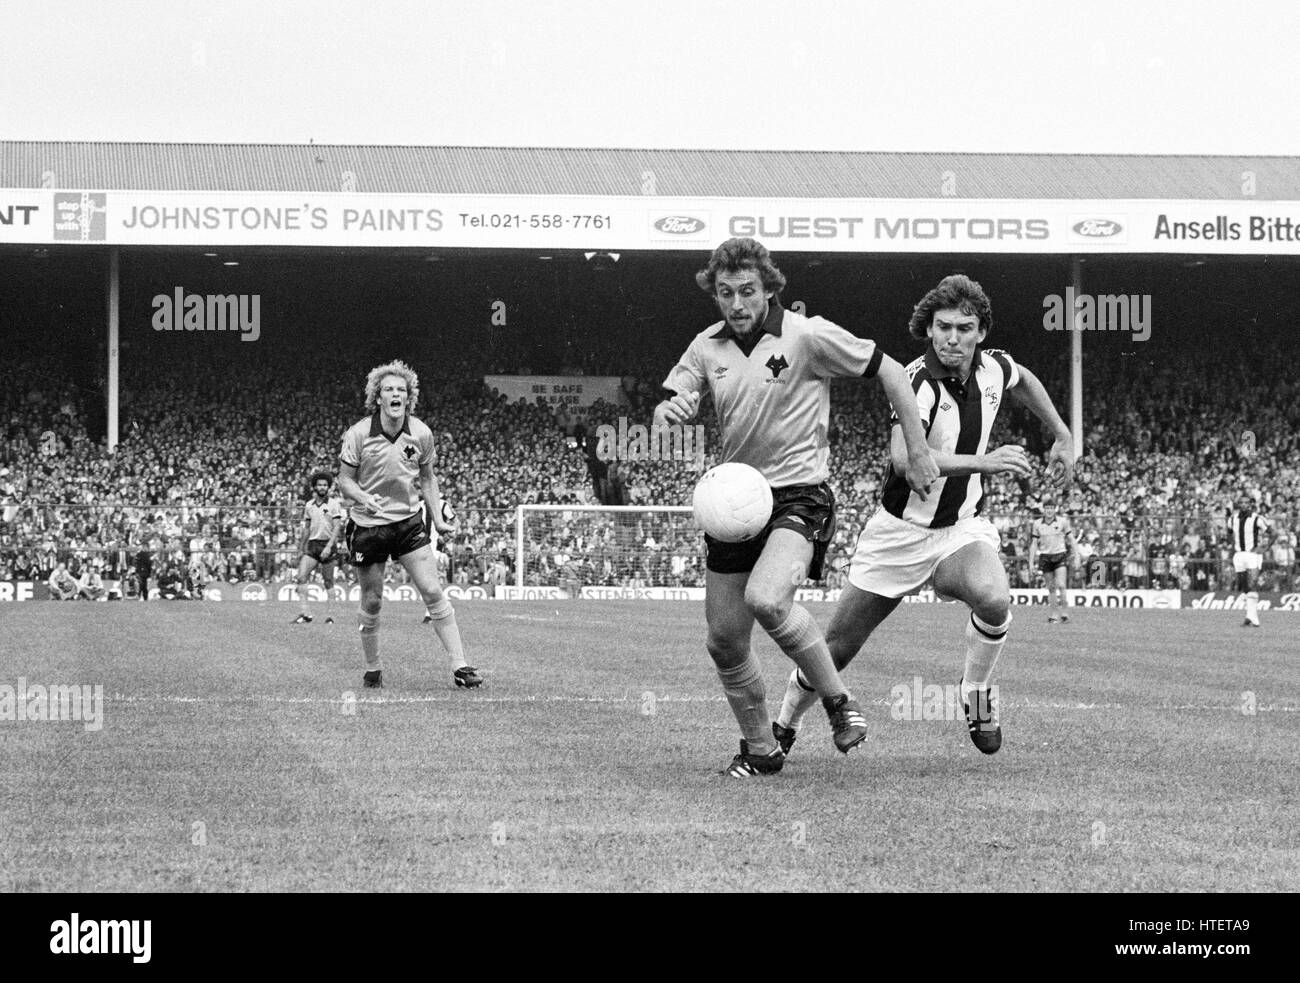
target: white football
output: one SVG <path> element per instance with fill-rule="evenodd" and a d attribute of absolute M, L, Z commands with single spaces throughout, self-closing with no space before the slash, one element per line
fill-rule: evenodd
<path fill-rule="evenodd" d="M 766 480 L 759 471 L 748 465 L 734 462 L 719 465 L 706 472 L 695 487 L 693 498 L 694 518 L 706 534 L 722 542 L 741 542 L 758 536 L 770 520 L 773 507 L 772 491 Z"/>

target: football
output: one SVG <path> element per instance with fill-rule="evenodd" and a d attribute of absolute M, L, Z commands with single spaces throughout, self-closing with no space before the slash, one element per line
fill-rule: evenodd
<path fill-rule="evenodd" d="M 722 542 L 741 542 L 758 536 L 771 518 L 773 503 L 772 491 L 761 473 L 749 465 L 732 462 L 716 466 L 705 473 L 694 490 L 693 509 L 695 520 L 708 535 Z"/>

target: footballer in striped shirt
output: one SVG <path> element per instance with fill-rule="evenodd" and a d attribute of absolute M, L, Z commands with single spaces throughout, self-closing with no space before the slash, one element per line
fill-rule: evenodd
<path fill-rule="evenodd" d="M 1258 513 L 1252 495 L 1242 493 L 1238 498 L 1236 509 L 1228 512 L 1226 521 L 1234 549 L 1233 564 L 1236 581 L 1236 590 L 1246 595 L 1246 616 L 1242 627 L 1259 627 L 1257 580 L 1262 564 L 1264 545 L 1263 538 L 1270 526 Z"/>
<path fill-rule="evenodd" d="M 983 347 L 992 325 L 991 302 L 979 284 L 964 275 L 947 276 L 916 305 L 908 327 L 912 338 L 925 341 L 925 354 L 906 367 L 914 397 L 913 414 L 919 416 L 941 475 L 924 499 L 901 477 L 906 448 L 897 427 L 893 431 L 889 466 L 879 508 L 862 530 L 827 636 L 836 667 L 842 670 L 856 655 L 873 631 L 905 597 L 931 580 L 937 596 L 963 601 L 972 611 L 966 628 L 966 656 L 960 687 L 971 739 L 982 753 L 993 754 L 1001 747 L 1001 730 L 991 676 L 1011 623 L 1009 582 L 999 554 L 1000 534 L 981 512 L 983 498 L 982 475 L 1004 473 L 1028 478 L 1034 469 L 1023 447 L 1013 443 L 989 450 L 989 437 L 996 417 L 1007 397 L 1015 397 L 1052 431 L 1055 439 L 1049 453 L 1048 483 L 1059 488 L 1072 476 L 1074 457 L 1071 435 L 1039 380 L 1004 351 Z M 793 732 L 812 702 L 796 675 L 792 675 L 777 725 Z M 896 411 L 890 422 L 902 423 Z"/>

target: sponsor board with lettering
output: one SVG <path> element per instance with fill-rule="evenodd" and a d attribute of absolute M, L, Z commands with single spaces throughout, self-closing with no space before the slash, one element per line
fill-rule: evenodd
<path fill-rule="evenodd" d="M 298 600 L 294 583 L 285 581 L 241 583 L 215 581 L 205 586 L 203 600 L 217 602 L 240 601 L 262 602 L 266 601 L 293 602 Z M 411 584 L 398 585 L 385 584 L 383 588 L 384 601 L 395 602 L 409 601 L 423 603 L 418 590 Z M 443 591 L 452 600 L 489 599 L 491 595 L 488 588 L 480 586 L 446 585 Z M 346 587 L 337 584 L 332 592 L 333 600 L 340 603 L 356 603 L 360 601 L 361 591 L 359 584 Z M 310 583 L 303 587 L 309 602 L 322 603 L 326 600 L 325 589 L 322 584 Z"/>
<path fill-rule="evenodd" d="M 1200 610 L 1226 610 L 1241 612 L 1246 610 L 1246 594 L 1230 591 L 1199 592 L 1193 591 L 1182 591 L 1182 604 L 1184 608 Z M 1300 592 L 1259 592 L 1258 597 L 1259 611 L 1277 611 L 1300 612 Z"/>
<path fill-rule="evenodd" d="M 580 598 L 587 600 L 658 600 L 681 601 L 703 601 L 705 596 L 705 589 L 701 587 L 648 587 L 642 588 L 607 586 L 585 586 L 580 589 Z"/>
<path fill-rule="evenodd" d="M 1048 254 L 1105 252 L 1300 255 L 1300 202 L 1243 200 L 1057 199 L 895 199 L 654 197 L 649 209 L 646 196 L 372 194 L 307 192 L 98 190 L 37 190 L 0 188 L 0 242 L 39 245 L 61 243 L 199 246 L 302 246 L 566 249 L 596 251 L 705 249 L 731 236 L 754 236 L 774 250 L 864 253 L 880 252 Z"/>
<path fill-rule="evenodd" d="M 496 585 L 494 593 L 494 597 L 499 600 L 544 600 L 549 601 L 568 600 L 572 597 L 567 590 L 556 586 L 536 586 Z"/>
<path fill-rule="evenodd" d="M 1087 607 L 1156 609 L 1178 609 L 1182 604 L 1180 590 L 1151 590 L 1147 589 L 1127 590 L 1088 588 L 1064 591 L 1070 607 Z M 1042 588 L 1027 589 L 1011 589 L 1010 596 L 1012 605 L 1019 606 L 1046 605 L 1048 601 L 1047 591 Z M 939 598 L 931 588 L 904 597 L 904 603 L 926 603 L 947 602 L 944 598 Z"/>
<path fill-rule="evenodd" d="M 42 581 L 0 581 L 0 602 L 21 602 L 35 600 L 49 600 L 49 592 L 46 583 Z"/>

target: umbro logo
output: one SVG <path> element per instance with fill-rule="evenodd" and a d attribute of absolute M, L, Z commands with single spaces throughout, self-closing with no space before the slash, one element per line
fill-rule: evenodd
<path fill-rule="evenodd" d="M 941 405 L 941 410 L 948 411 L 952 409 L 952 404 L 946 402 Z"/>
<path fill-rule="evenodd" d="M 778 379 L 782 371 L 789 369 L 789 364 L 784 355 L 772 355 L 764 365 L 772 372 L 773 379 Z"/>

